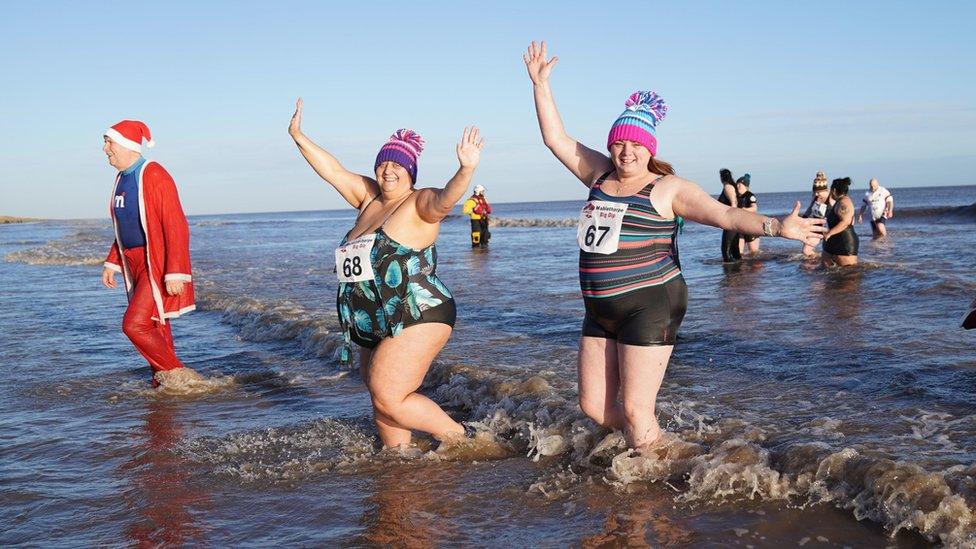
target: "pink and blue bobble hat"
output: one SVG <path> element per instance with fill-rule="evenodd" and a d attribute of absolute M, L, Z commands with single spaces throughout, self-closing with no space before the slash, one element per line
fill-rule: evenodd
<path fill-rule="evenodd" d="M 666 115 L 668 107 L 664 100 L 654 91 L 637 91 L 630 96 L 625 103 L 626 108 L 613 124 L 610 130 L 607 143 L 608 151 L 614 142 L 624 140 L 631 141 L 639 143 L 649 150 L 652 156 L 656 154 L 657 147 L 656 126 Z"/>

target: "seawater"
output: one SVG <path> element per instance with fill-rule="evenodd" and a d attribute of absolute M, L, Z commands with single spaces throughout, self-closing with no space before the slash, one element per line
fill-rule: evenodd
<path fill-rule="evenodd" d="M 683 271 L 690 288 L 690 306 L 659 399 L 660 417 L 671 436 L 656 452 L 641 457 L 628 453 L 619 435 L 596 427 L 576 407 L 575 351 L 582 317 L 574 223 L 581 201 L 534 204 L 498 204 L 491 249 L 470 250 L 467 219 L 455 215 L 442 224 L 438 272 L 458 301 L 458 326 L 422 388 L 458 419 L 472 423 L 495 443 L 441 452 L 421 436 L 413 452 L 380 452 L 366 394 L 357 373 L 339 368 L 332 250 L 355 218 L 351 210 L 190 217 L 199 311 L 173 323 L 180 358 L 213 381 L 207 391 L 188 394 L 149 391 L 148 368 L 120 331 L 125 296 L 100 287 L 100 267 L 112 235 L 107 220 L 53 221 L 0 227 L 0 529 L 0 545 L 374 545 L 557 546 L 686 545 L 969 546 L 976 544 L 976 335 L 959 329 L 959 321 L 976 292 L 972 270 L 976 257 L 976 187 L 893 189 L 896 207 L 887 241 L 871 241 L 869 227 L 859 224 L 861 265 L 849 270 L 825 269 L 800 257 L 798 243 L 763 238 L 761 255 L 732 268 L 719 262 L 719 230 L 689 223 L 679 238 Z M 761 212 L 782 215 L 801 194 L 759 194 Z"/>

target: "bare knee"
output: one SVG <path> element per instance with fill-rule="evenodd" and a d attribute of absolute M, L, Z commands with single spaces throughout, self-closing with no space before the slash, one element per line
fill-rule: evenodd
<path fill-rule="evenodd" d="M 369 387 L 372 403 L 375 411 L 383 416 L 391 418 L 395 418 L 400 407 L 405 399 L 405 395 L 400 395 L 387 391 L 379 390 L 369 383 Z"/>
<path fill-rule="evenodd" d="M 608 413 L 606 400 L 592 397 L 581 393 L 579 396 L 579 406 L 583 413 L 595 422 L 601 425 L 605 424 Z"/>
<path fill-rule="evenodd" d="M 622 406 L 622 410 L 626 421 L 630 424 L 632 424 L 645 421 L 654 414 L 654 408 L 653 404 L 645 402 L 635 402 L 625 399 Z"/>

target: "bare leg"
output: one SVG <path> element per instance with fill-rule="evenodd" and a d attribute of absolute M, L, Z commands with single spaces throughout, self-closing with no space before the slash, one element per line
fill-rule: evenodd
<path fill-rule="evenodd" d="M 401 445 L 409 445 L 411 438 L 411 431 L 401 426 L 391 419 L 381 414 L 374 409 L 374 423 L 376 426 L 381 440 L 385 446 L 390 447 Z M 360 347 L 360 371 L 363 382 L 368 385 L 369 373 L 369 365 L 372 355 L 372 350 Z"/>
<path fill-rule="evenodd" d="M 661 436 L 661 429 L 656 417 L 656 400 L 674 346 L 636 346 L 617 343 L 617 350 L 620 367 L 621 395 L 626 425 L 625 435 L 631 447 L 638 448 L 654 443 Z"/>
<path fill-rule="evenodd" d="M 873 223 L 874 234 L 874 238 L 878 239 L 886 237 L 886 225 L 883 223 Z"/>
<path fill-rule="evenodd" d="M 578 358 L 579 399 L 581 410 L 595 422 L 605 427 L 623 430 L 625 425 L 623 411 L 617 400 L 620 383 L 618 368 L 616 340 L 584 336 L 580 339 L 580 348 Z"/>
<path fill-rule="evenodd" d="M 761 239 L 757 238 L 752 241 L 748 243 L 749 252 L 753 255 L 758 253 L 760 250 L 760 240 Z"/>
<path fill-rule="evenodd" d="M 433 360 L 446 343 L 452 331 L 449 325 L 438 323 L 423 323 L 405 328 L 398 336 L 383 339 L 373 351 L 369 362 L 367 383 L 372 399 L 376 420 L 384 446 L 390 447 L 410 443 L 409 436 L 404 437 L 403 431 L 416 430 L 426 432 L 441 440 L 464 434 L 464 428 L 452 419 L 435 403 L 425 396 L 415 392 L 420 386 Z M 390 434 L 389 440 L 383 437 Z"/>
<path fill-rule="evenodd" d="M 842 266 L 852 266 L 857 265 L 858 261 L 858 256 L 854 255 L 840 255 L 836 256 L 833 256 L 835 260 L 837 265 Z"/>

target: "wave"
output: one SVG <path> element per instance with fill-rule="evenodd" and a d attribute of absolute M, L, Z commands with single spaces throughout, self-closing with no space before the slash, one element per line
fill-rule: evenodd
<path fill-rule="evenodd" d="M 627 448 L 622 435 L 597 426 L 584 416 L 576 403 L 576 384 L 557 374 L 526 375 L 466 364 L 435 362 L 421 389 L 494 443 L 477 447 L 472 453 L 438 454 L 429 444 L 409 452 L 377 453 L 375 432 L 366 416 L 352 421 L 328 419 L 284 429 L 274 429 L 194 440 L 185 451 L 195 459 L 215 465 L 218 471 L 250 481 L 278 481 L 335 471 L 357 472 L 388 459 L 491 459 L 521 454 L 545 465 L 543 474 L 526 489 L 545 498 L 561 498 L 595 480 L 624 489 L 632 483 L 665 483 L 677 490 L 676 501 L 686 503 L 749 500 L 781 501 L 800 508 L 817 504 L 830 504 L 882 525 L 893 535 L 902 530 L 916 531 L 927 539 L 955 547 L 976 543 L 976 466 L 930 470 L 910 461 L 899 461 L 863 448 L 846 447 L 840 420 L 821 416 L 796 431 L 803 433 L 803 442 L 782 441 L 761 426 L 736 417 L 713 417 L 701 411 L 705 404 L 688 399 L 659 401 L 659 419 L 668 432 L 659 444 L 638 454 Z M 333 316 L 316 314 L 293 302 L 241 298 L 202 291 L 201 308 L 218 312 L 246 338 L 258 341 L 279 340 L 291 343 L 301 352 L 336 364 L 336 350 L 342 339 Z"/>
<path fill-rule="evenodd" d="M 941 471 L 927 470 L 917 464 L 872 454 L 869 450 L 845 447 L 839 419 L 825 418 L 812 419 L 801 430 L 805 442 L 783 442 L 760 426 L 735 417 L 714 418 L 699 411 L 705 404 L 690 400 L 660 401 L 659 418 L 668 431 L 659 443 L 638 453 L 627 448 L 622 435 L 594 425 L 576 406 L 575 384 L 556 374 L 522 376 L 466 364 L 434 363 L 421 390 L 495 443 L 493 452 L 480 448 L 466 459 L 495 459 L 509 455 L 525 455 L 542 465 L 543 472 L 526 490 L 548 499 L 564 498 L 596 481 L 624 491 L 633 483 L 664 483 L 677 491 L 677 503 L 692 504 L 751 500 L 778 501 L 797 508 L 826 503 L 849 511 L 859 520 L 866 518 L 884 526 L 892 535 L 906 529 L 951 547 L 976 543 L 976 466 L 957 466 Z M 373 469 L 388 459 L 446 459 L 427 442 L 408 452 L 376 452 L 375 432 L 366 416 L 352 420 L 327 419 L 283 429 L 271 429 L 191 441 L 185 453 L 202 462 L 214 464 L 218 471 L 249 481 L 280 481 L 337 471 L 352 473 Z"/>
<path fill-rule="evenodd" d="M 232 218 L 222 219 L 201 219 L 194 217 L 188 218 L 188 222 L 191 227 L 212 227 L 234 225 L 254 225 L 258 226 L 269 225 L 319 223 L 340 220 L 355 220 L 355 216 L 350 209 L 349 213 L 338 213 L 334 215 L 325 215 L 313 217 L 296 217 L 288 216 L 271 218 L 262 216 L 249 219 Z"/>
<path fill-rule="evenodd" d="M 900 208 L 895 210 L 895 218 L 901 217 L 912 218 L 934 217 L 945 218 L 958 221 L 976 221 L 976 204 L 965 206 L 945 206 L 923 207 Z"/>
<path fill-rule="evenodd" d="M 220 312 L 223 321 L 235 327 L 243 338 L 253 341 L 268 341 L 281 340 L 293 342 L 300 351 L 308 356 L 337 362 L 337 355 L 343 340 L 335 315 L 311 311 L 296 303 L 286 300 L 263 300 L 252 298 L 243 298 L 210 290 L 204 286 L 197 294 L 197 306 L 199 310 Z"/>
<path fill-rule="evenodd" d="M 490 227 L 574 227 L 578 224 L 576 219 L 524 218 L 506 218 L 490 217 Z"/>
<path fill-rule="evenodd" d="M 8 262 L 17 262 L 32 265 L 54 265 L 67 266 L 90 265 L 101 265 L 105 259 L 112 237 L 110 228 L 106 227 L 86 227 L 60 239 L 50 241 L 38 246 L 21 249 L 9 253 L 4 256 L 4 260 Z"/>

